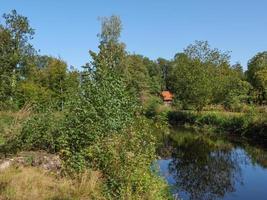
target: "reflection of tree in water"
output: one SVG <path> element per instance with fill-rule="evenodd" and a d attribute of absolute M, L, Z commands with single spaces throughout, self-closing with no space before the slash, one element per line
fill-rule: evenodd
<path fill-rule="evenodd" d="M 241 170 L 235 155 L 234 151 L 228 148 L 220 149 L 213 144 L 200 137 L 194 138 L 189 137 L 183 141 L 183 143 L 179 145 L 173 153 L 173 161 L 169 164 L 170 171 L 176 181 L 176 185 L 178 192 L 181 191 L 186 192 L 191 200 L 209 200 L 221 198 L 227 193 L 235 191 L 235 183 L 241 180 Z"/>

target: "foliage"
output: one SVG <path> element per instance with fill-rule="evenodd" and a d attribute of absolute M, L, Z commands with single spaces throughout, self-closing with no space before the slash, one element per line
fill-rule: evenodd
<path fill-rule="evenodd" d="M 263 119 L 256 117 L 259 115 L 255 109 L 251 108 L 247 113 L 237 113 L 215 112 L 203 112 L 199 113 L 199 112 L 186 111 L 170 112 L 169 115 L 169 122 L 173 125 L 188 125 L 203 128 L 212 128 L 213 131 L 217 132 L 221 132 L 231 134 L 235 134 L 251 138 L 259 139 L 267 137 L 266 132 L 266 119 L 262 120 Z"/>
<path fill-rule="evenodd" d="M 196 41 L 195 43 L 188 46 L 184 51 L 185 52 L 176 54 L 168 73 L 167 79 L 169 84 L 169 88 L 176 94 L 175 102 L 179 102 L 182 104 L 183 108 L 201 110 L 207 105 L 212 104 L 223 104 L 228 109 L 234 111 L 241 110 L 242 106 L 249 101 L 249 94 L 251 90 L 251 85 L 246 81 L 241 65 L 237 63 L 231 67 L 229 61 L 230 55 L 226 52 L 222 52 L 217 49 L 212 49 L 206 41 Z"/>
<path fill-rule="evenodd" d="M 34 51 L 31 45 L 28 41 L 31 39 L 34 33 L 33 29 L 30 27 L 29 22 L 27 18 L 23 16 L 18 14 L 15 10 L 12 10 L 11 13 L 3 15 L 4 20 L 4 24 L 0 24 L 0 77 L 1 75 L 0 84 L 0 92 L 1 102 L 6 102 L 12 104 L 14 97 L 15 88 L 18 80 L 23 76 L 23 70 L 27 67 L 28 59 L 33 55 Z"/>
<path fill-rule="evenodd" d="M 249 61 L 248 66 L 247 74 L 248 80 L 256 90 L 257 92 L 257 101 L 261 104 L 267 99 L 266 94 L 267 86 L 266 82 L 267 78 L 266 68 L 267 70 L 267 52 L 261 52 L 257 54 Z"/>
<path fill-rule="evenodd" d="M 155 139 L 150 130 L 150 124 L 143 119 L 139 119 L 130 127 L 125 130 L 121 133 L 112 135 L 109 137 L 99 141 L 87 149 L 87 155 L 92 166 L 103 171 L 104 175 L 107 179 L 107 182 L 108 196 L 118 199 L 166 199 L 168 195 L 166 187 L 162 181 L 149 167 L 155 158 Z"/>
<path fill-rule="evenodd" d="M 122 29 L 122 24 L 119 16 L 113 15 L 109 17 L 102 17 L 101 20 L 101 33 L 97 35 L 100 37 L 101 41 L 101 43 L 117 43 L 120 37 L 120 36 Z"/>
<path fill-rule="evenodd" d="M 208 69 L 209 66 L 206 66 L 198 60 L 191 60 L 187 55 L 183 54 L 177 54 L 173 63 L 171 70 L 171 74 L 169 78 L 170 80 L 171 89 L 175 94 L 177 99 L 182 102 L 184 108 L 192 106 L 198 110 L 200 110 L 211 101 L 213 88 L 212 89 L 213 83 L 211 79 L 212 75 Z"/>
<path fill-rule="evenodd" d="M 43 108 L 48 107 L 52 104 L 52 91 L 47 88 L 41 86 L 37 84 L 30 82 L 21 82 L 18 86 L 18 88 L 16 94 L 18 102 L 19 107 L 20 107 L 28 103 L 32 104 L 34 106 L 39 109 Z"/>
<path fill-rule="evenodd" d="M 247 102 L 248 102 L 249 96 L 249 92 L 251 89 L 251 85 L 247 82 L 237 78 L 233 76 L 234 77 L 229 78 L 224 88 L 224 93 L 223 91 L 224 97 L 222 98 L 223 100 L 223 102 L 222 102 L 225 107 L 226 108 L 232 111 L 234 111 L 241 112 L 244 107 L 245 107 Z"/>
<path fill-rule="evenodd" d="M 150 97 L 144 106 L 145 115 L 146 117 L 151 119 L 155 117 L 156 117 L 157 113 L 158 115 L 158 110 L 161 105 L 162 105 L 161 103 L 161 99 L 157 97 L 151 96 L 153 97 Z"/>
<path fill-rule="evenodd" d="M 34 115 L 29 119 L 24 124 L 18 139 L 19 139 L 20 144 L 21 143 L 19 148 L 25 150 L 46 150 L 47 152 L 54 153 L 58 151 L 59 149 L 59 141 L 60 133 L 59 129 L 62 125 L 62 116 L 48 112 L 40 114 Z"/>
<path fill-rule="evenodd" d="M 89 78 L 84 83 L 78 101 L 74 103 L 70 108 L 70 111 L 67 115 L 63 127 L 66 127 L 61 131 L 65 134 L 62 139 L 65 143 L 64 145 L 71 154 L 84 154 L 85 148 L 96 140 L 117 132 L 130 125 L 134 116 L 134 112 L 137 108 L 135 102 L 130 97 L 123 83 L 123 81 L 118 78 L 117 79 L 115 74 L 109 73 L 109 75 L 96 80 L 97 79 Z"/>
<path fill-rule="evenodd" d="M 124 74 L 126 81 L 127 87 L 134 92 L 136 92 L 141 98 L 141 94 L 147 91 L 149 92 L 151 88 L 150 87 L 150 79 L 149 70 L 147 65 L 149 65 L 146 63 L 154 63 L 149 60 L 149 59 L 139 55 L 128 55 L 127 57 L 125 70 L 125 74 Z"/>

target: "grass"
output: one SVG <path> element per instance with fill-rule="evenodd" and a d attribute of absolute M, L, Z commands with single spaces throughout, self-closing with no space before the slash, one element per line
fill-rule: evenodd
<path fill-rule="evenodd" d="M 101 187 L 102 183 L 101 174 L 96 171 L 86 172 L 77 177 L 73 179 L 65 177 L 60 177 L 54 174 L 49 173 L 41 169 L 32 167 L 18 168 L 13 167 L 0 173 L 0 200 L 67 200 L 101 200 L 105 198 L 102 195 Z"/>
<path fill-rule="evenodd" d="M 1 111 L 0 112 L 0 145 L 4 143 L 5 143 L 6 139 L 11 138 L 16 134 L 20 132 L 22 123 L 25 120 L 31 115 L 31 107 L 27 105 L 17 112 Z"/>

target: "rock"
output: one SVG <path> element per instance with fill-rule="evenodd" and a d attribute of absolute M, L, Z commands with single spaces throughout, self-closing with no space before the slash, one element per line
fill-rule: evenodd
<path fill-rule="evenodd" d="M 12 161 L 10 160 L 6 160 L 2 161 L 2 163 L 0 165 L 0 171 L 2 171 L 10 167 L 12 163 Z"/>
<path fill-rule="evenodd" d="M 6 159 L 0 160 L 0 171 L 8 168 L 12 165 L 19 166 L 28 166 L 39 167 L 43 169 L 51 171 L 58 172 L 61 170 L 62 166 L 61 160 L 59 156 L 55 154 L 50 154 L 46 152 L 42 151 L 30 151 L 28 152 L 21 152 L 17 155 L 13 157 L 11 158 L 13 159 Z"/>

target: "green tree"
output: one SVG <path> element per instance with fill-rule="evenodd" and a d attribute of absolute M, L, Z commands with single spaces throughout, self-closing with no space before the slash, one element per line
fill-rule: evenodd
<path fill-rule="evenodd" d="M 266 51 L 264 52 L 259 53 L 252 58 L 248 63 L 248 69 L 246 73 L 247 75 L 248 80 L 254 88 L 256 90 L 257 96 L 257 102 L 261 104 L 265 101 L 266 101 L 267 97 L 266 90 L 267 90 L 266 83 L 264 80 L 266 80 L 267 58 L 267 53 Z"/>
<path fill-rule="evenodd" d="M 14 99 L 15 89 L 18 81 L 23 78 L 25 70 L 28 66 L 29 58 L 33 56 L 34 50 L 29 42 L 32 38 L 34 34 L 34 30 L 30 26 L 29 22 L 27 18 L 23 16 L 18 14 L 15 10 L 12 10 L 11 13 L 3 15 L 4 23 L 0 25 L 0 75 L 1 77 L 0 82 L 1 102 L 12 103 Z"/>
<path fill-rule="evenodd" d="M 195 43 L 191 44 L 185 49 L 184 48 L 184 53 L 190 58 L 194 60 L 198 60 L 203 63 L 210 64 L 214 64 L 212 65 L 218 66 L 222 65 L 226 63 L 228 64 L 229 62 L 230 56 L 228 52 L 221 52 L 219 49 L 215 48 L 211 48 L 208 42 L 206 41 L 195 41 Z"/>
<path fill-rule="evenodd" d="M 60 59 L 48 56 L 36 56 L 31 71 L 27 74 L 27 78 L 20 81 L 17 87 L 17 92 L 16 97 L 19 102 L 20 107 L 26 103 L 30 103 L 39 107 L 48 107 L 53 108 L 59 110 L 63 110 L 65 103 L 76 96 L 79 85 L 79 73 L 76 71 L 70 71 L 68 70 L 66 62 Z"/>
<path fill-rule="evenodd" d="M 117 16 L 112 16 L 109 18 L 105 18 L 107 17 L 102 18 L 102 24 L 101 31 L 98 35 L 99 39 L 100 39 L 99 52 L 97 53 L 90 51 L 89 52 L 91 56 L 93 61 L 91 63 L 92 70 L 100 70 L 101 68 L 102 72 L 100 73 L 104 73 L 104 70 L 108 72 L 110 68 L 113 70 L 120 72 L 122 74 L 124 71 L 124 63 L 126 55 L 125 46 L 124 44 L 119 42 L 119 39 L 122 28 L 121 21 L 119 17 Z"/>
<path fill-rule="evenodd" d="M 200 110 L 207 104 L 211 101 L 212 95 L 213 83 L 211 78 L 212 76 L 208 67 L 210 67 L 205 65 L 199 60 L 193 60 L 189 58 L 186 54 L 181 53 L 176 55 L 171 67 L 170 76 L 170 86 L 171 90 L 175 93 L 176 98 L 182 103 L 184 108 L 188 107 L 192 107 L 198 110 Z"/>
<path fill-rule="evenodd" d="M 171 62 L 167 60 L 162 58 L 158 58 L 157 61 L 158 66 L 160 71 L 157 73 L 159 73 L 158 77 L 162 77 L 160 78 L 161 80 L 161 90 L 168 90 L 169 88 L 169 81 Z"/>
<path fill-rule="evenodd" d="M 244 107 L 244 103 L 247 103 L 249 98 L 249 91 L 251 90 L 251 86 L 245 79 L 244 73 L 241 65 L 237 63 L 236 65 L 231 66 L 227 64 L 222 65 L 216 68 L 215 67 L 214 81 L 215 79 L 214 90 L 214 97 L 212 103 L 217 104 L 223 104 L 227 109 L 236 110 L 236 111 L 240 110 L 243 105 Z"/>
<path fill-rule="evenodd" d="M 141 98 L 144 93 L 148 93 L 150 90 L 149 76 L 149 72 L 145 62 L 145 58 L 143 56 L 139 55 L 128 55 L 125 63 L 126 67 L 125 65 L 124 75 L 127 86 L 129 89 L 135 91 L 133 92 L 139 94 L 139 98 L 140 96 Z"/>

